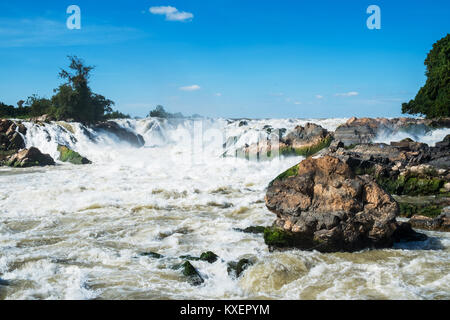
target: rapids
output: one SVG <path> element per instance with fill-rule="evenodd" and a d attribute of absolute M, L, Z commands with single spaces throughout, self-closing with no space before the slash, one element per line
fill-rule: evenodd
<path fill-rule="evenodd" d="M 146 147 L 134 148 L 105 132 L 95 131 L 77 123 L 54 123 L 43 126 L 27 123 L 26 145 L 36 147 L 56 160 L 58 143 L 67 145 L 92 161 L 93 165 L 79 166 L 58 162 L 56 167 L 20 169 L 0 167 L 0 299 L 450 299 L 450 237 L 447 233 L 425 232 L 431 237 L 424 243 L 399 244 L 394 249 L 328 254 L 314 252 L 292 251 L 269 253 L 261 235 L 245 234 L 234 229 L 258 225 L 270 225 L 276 217 L 265 208 L 264 198 L 266 186 L 277 175 L 300 161 L 299 157 L 278 158 L 259 162 L 236 158 L 222 158 L 224 148 L 238 147 L 270 134 L 264 129 L 267 124 L 276 129 L 290 129 L 310 121 L 332 130 L 348 119 L 297 120 L 293 119 L 247 120 L 248 126 L 239 126 L 239 122 L 225 119 L 181 120 L 159 120 L 150 118 L 141 120 L 116 120 L 119 125 L 145 137 Z M 206 281 L 199 287 L 191 286 L 179 271 L 172 268 L 183 254 L 197 256 L 206 251 L 213 251 L 221 258 L 213 264 L 200 261 L 192 262 Z M 247 269 L 239 279 L 232 279 L 227 272 L 227 262 L 242 258 L 254 259 L 256 263 Z M 441 140 L 448 130 L 422 133 L 419 139 L 431 144 Z M 139 254 L 152 251 L 164 255 L 160 260 Z M 387 142 L 399 138 L 380 135 L 377 140 Z M 236 137 L 231 145 L 227 142 L 229 137 Z"/>

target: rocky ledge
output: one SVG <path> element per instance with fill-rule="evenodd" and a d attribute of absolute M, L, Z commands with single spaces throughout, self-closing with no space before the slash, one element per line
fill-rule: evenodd
<path fill-rule="evenodd" d="M 266 229 L 264 235 L 266 243 L 272 248 L 288 248 L 293 247 L 305 250 L 315 250 L 323 252 L 350 251 L 355 251 L 367 248 L 385 248 L 390 247 L 397 241 L 404 239 L 424 240 L 424 236 L 416 233 L 411 229 L 396 221 L 399 210 L 398 203 L 369 176 L 358 176 L 347 163 L 336 157 L 325 156 L 320 158 L 308 158 L 273 181 L 269 187 L 266 196 L 266 206 L 278 216 L 273 227 Z"/>
<path fill-rule="evenodd" d="M 366 143 L 371 143 L 379 134 L 390 135 L 399 132 L 407 132 L 413 134 L 424 133 L 436 128 L 450 127 L 450 118 L 426 119 L 405 118 L 407 117 L 389 119 L 387 118 L 359 118 L 353 117 L 344 124 L 338 127 L 334 133 L 335 139 L 342 142 L 345 146 L 349 146 Z"/>
<path fill-rule="evenodd" d="M 226 156 L 233 156 L 242 158 L 263 160 L 265 158 L 269 159 L 279 154 L 285 156 L 295 155 L 298 156 L 310 156 L 329 146 L 333 139 L 333 134 L 319 125 L 312 123 L 308 123 L 304 126 L 296 126 L 293 130 L 286 133 L 286 129 L 280 129 L 275 134 L 275 130 L 270 126 L 263 127 L 267 134 L 267 138 L 253 144 L 244 146 L 235 150 L 233 154 L 225 153 Z M 233 136 L 231 144 L 236 142 L 237 138 Z"/>
<path fill-rule="evenodd" d="M 314 249 L 325 252 L 342 251 L 353 251 L 365 248 L 382 248 L 392 246 L 395 241 L 413 241 L 424 240 L 426 236 L 416 233 L 412 228 L 442 231 L 450 231 L 450 222 L 448 208 L 450 204 L 450 135 L 433 147 L 407 139 L 389 144 L 369 143 L 348 147 L 341 141 L 334 141 L 328 148 L 321 151 L 316 158 L 309 158 L 278 176 L 269 186 L 266 196 L 266 206 L 278 216 L 273 226 L 264 231 L 266 243 L 272 248 L 294 247 L 306 250 Z M 411 219 L 409 223 L 400 223 L 396 221 L 396 216 L 403 216 Z"/>
<path fill-rule="evenodd" d="M 142 135 L 137 135 L 130 131 L 122 127 L 115 122 L 111 121 L 104 121 L 106 122 L 101 122 L 92 127 L 95 130 L 105 131 L 116 136 L 119 140 L 124 141 L 134 146 L 139 148 L 145 145 L 145 141 Z"/>
<path fill-rule="evenodd" d="M 25 143 L 23 137 L 26 133 L 27 129 L 23 124 L 19 123 L 17 124 L 10 120 L 4 120 L 0 119 L 0 166 L 3 165 L 22 168 L 36 166 L 41 166 L 54 165 L 55 163 L 53 159 L 50 155 L 41 153 L 37 148 L 32 147 L 28 149 L 25 149 Z"/>

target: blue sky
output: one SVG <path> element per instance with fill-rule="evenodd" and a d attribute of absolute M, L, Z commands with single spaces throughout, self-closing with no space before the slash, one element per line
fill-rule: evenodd
<path fill-rule="evenodd" d="M 272 117 L 318 118 L 360 116 L 401 116 L 401 103 L 413 98 L 425 80 L 423 62 L 433 43 L 445 36 L 450 30 L 450 2 L 446 0 L 421 1 L 379 0 L 316 1 L 260 0 L 111 1 L 59 0 L 55 1 L 1 1 L 0 7 L 0 100 L 11 105 L 32 94 L 50 97 L 53 89 L 61 83 L 57 76 L 60 68 L 67 66 L 67 55 L 77 55 L 96 67 L 91 84 L 93 90 L 115 101 L 117 110 L 136 116 L 145 116 L 156 104 L 163 104 L 170 112 L 181 112 L 187 115 L 198 113 L 206 116 L 267 118 Z M 81 8 L 81 30 L 68 30 L 66 8 L 73 3 Z M 377 4 L 381 10 L 381 30 L 369 30 L 366 25 L 368 5 Z"/>

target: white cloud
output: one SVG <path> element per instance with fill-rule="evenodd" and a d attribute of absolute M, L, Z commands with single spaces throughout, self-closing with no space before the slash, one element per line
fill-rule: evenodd
<path fill-rule="evenodd" d="M 295 105 L 301 105 L 302 103 L 298 101 L 294 102 Z"/>
<path fill-rule="evenodd" d="M 180 90 L 185 91 L 196 91 L 201 89 L 202 88 L 198 85 L 190 85 L 192 86 L 188 86 L 180 87 Z"/>
<path fill-rule="evenodd" d="M 220 97 L 222 96 L 222 93 L 215 93 L 215 96 Z"/>
<path fill-rule="evenodd" d="M 359 93 L 355 91 L 350 91 L 352 92 L 342 93 L 335 94 L 335 96 L 346 97 L 358 96 L 359 94 Z"/>
<path fill-rule="evenodd" d="M 322 99 L 325 98 L 321 95 L 316 95 L 316 98 L 318 99 Z"/>
<path fill-rule="evenodd" d="M 193 19 L 194 15 L 192 13 L 186 12 L 179 12 L 177 8 L 170 6 L 158 6 L 156 7 L 152 7 L 149 9 L 150 13 L 157 15 L 165 15 L 167 21 L 184 21 Z"/>

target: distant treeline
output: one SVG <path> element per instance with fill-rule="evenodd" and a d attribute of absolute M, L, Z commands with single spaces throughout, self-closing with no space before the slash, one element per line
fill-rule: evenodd
<path fill-rule="evenodd" d="M 27 106 L 23 107 L 23 106 L 15 108 L 15 107 L 11 105 L 7 105 L 1 102 L 0 103 L 0 118 L 26 118 L 30 116 L 31 112 L 31 107 Z"/>

